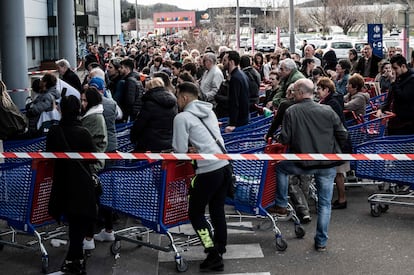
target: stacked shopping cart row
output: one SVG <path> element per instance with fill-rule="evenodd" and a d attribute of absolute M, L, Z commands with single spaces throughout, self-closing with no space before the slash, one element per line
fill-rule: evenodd
<path fill-rule="evenodd" d="M 371 208 L 371 214 L 376 217 L 388 210 L 388 205 L 414 206 L 414 162 L 410 160 L 373 160 L 371 161 L 358 161 L 356 165 L 356 174 L 358 177 L 404 185 L 408 186 L 408 191 L 403 194 L 373 194 L 368 198 Z M 411 154 L 414 150 L 414 135 L 410 136 L 389 136 L 369 141 L 358 145 L 355 149 L 356 153 L 367 154 Z"/>

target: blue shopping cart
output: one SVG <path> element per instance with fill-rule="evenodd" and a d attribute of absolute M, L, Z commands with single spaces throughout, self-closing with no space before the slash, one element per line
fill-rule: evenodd
<path fill-rule="evenodd" d="M 103 194 L 101 198 L 101 204 L 106 207 L 140 220 L 143 225 L 139 227 L 135 226 L 116 231 L 115 236 L 116 240 L 111 247 L 112 254 L 118 255 L 121 248 L 121 241 L 126 241 L 134 243 L 140 246 L 144 246 L 166 252 L 175 251 L 176 271 L 183 272 L 188 269 L 188 264 L 182 257 L 179 252 L 169 228 L 175 227 L 189 222 L 188 213 L 188 191 L 189 185 L 194 175 L 194 171 L 190 162 L 165 161 L 163 162 L 159 161 L 150 163 L 140 161 L 135 166 L 121 167 L 112 167 L 99 174 L 103 189 Z M 147 236 L 152 232 L 167 235 L 170 241 L 169 246 L 163 246 L 151 243 L 149 241 L 143 241 L 143 236 Z"/>
<path fill-rule="evenodd" d="M 56 222 L 52 218 L 48 213 L 48 204 L 52 187 L 53 169 L 53 160 L 37 160 L 35 161 L 24 161 L 7 163 L 0 165 L 0 219 L 7 221 L 9 229 L 0 233 L 0 250 L 5 245 L 20 248 L 28 248 L 36 250 L 35 245 L 38 245 L 41 252 L 42 272 L 47 273 L 47 269 L 49 265 L 49 257 L 43 241 L 65 234 L 64 227 L 56 227 L 47 232 L 39 232 L 40 228 Z M 17 234 L 30 235 L 35 235 L 35 240 L 19 244 Z M 6 238 L 10 237 L 10 240 L 6 240 Z"/>
<path fill-rule="evenodd" d="M 356 162 L 356 174 L 358 177 L 394 183 L 400 185 L 405 185 L 409 186 L 409 191 L 405 194 L 384 194 L 380 193 L 369 196 L 368 200 L 370 204 L 372 216 L 377 217 L 388 210 L 390 204 L 391 205 L 414 206 L 414 162 L 409 160 L 375 160 L 365 161 Z M 370 141 L 359 145 L 355 149 L 356 153 L 365 154 L 411 154 L 414 150 L 414 136 L 392 136 Z"/>
<path fill-rule="evenodd" d="M 234 199 L 227 199 L 226 204 L 233 205 L 235 210 L 240 214 L 235 217 L 243 217 L 241 213 L 245 213 L 255 217 L 265 217 L 269 219 L 275 232 L 276 248 L 280 251 L 284 251 L 287 247 L 287 243 L 283 237 L 281 232 L 276 223 L 280 220 L 288 220 L 292 219 L 294 223 L 296 237 L 301 238 L 305 235 L 305 231 L 296 215 L 294 210 L 289 203 L 288 210 L 289 214 L 287 218 L 279 218 L 270 214 L 266 209 L 274 205 L 277 185 L 276 180 L 276 166 L 279 161 L 252 161 L 236 160 L 232 162 L 233 164 L 233 172 L 236 177 L 236 185 Z M 272 144 L 239 153 L 281 153 L 285 152 L 286 147 L 280 144 Z"/>

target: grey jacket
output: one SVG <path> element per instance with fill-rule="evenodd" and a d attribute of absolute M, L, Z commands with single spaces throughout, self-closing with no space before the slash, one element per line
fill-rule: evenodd
<path fill-rule="evenodd" d="M 345 101 L 344 105 L 344 109 L 346 110 L 353 111 L 358 115 L 365 115 L 366 113 L 366 106 L 369 101 L 370 97 L 369 93 L 363 92 L 358 92 L 351 96 L 349 93 L 344 96 L 344 101 Z"/>
<path fill-rule="evenodd" d="M 348 134 L 340 119 L 330 106 L 317 103 L 310 99 L 306 99 L 293 105 L 287 109 L 283 121 L 282 130 L 280 136 L 280 143 L 289 145 L 289 148 L 292 153 L 341 153 L 341 148 L 346 145 L 347 136 Z M 324 168 L 337 166 L 339 163 L 335 161 L 302 161 L 297 163 L 304 168 Z"/>
<path fill-rule="evenodd" d="M 218 138 L 222 145 L 224 146 L 224 141 L 221 135 L 216 115 L 212 110 L 212 104 L 210 103 L 197 100 L 194 100 L 185 107 L 183 112 L 180 113 L 175 116 L 173 126 L 173 141 L 172 143 L 174 151 L 180 153 L 188 153 L 189 142 L 196 149 L 198 153 L 204 153 L 208 154 L 223 153 L 215 141 L 209 132 L 200 120 L 201 118 L 212 132 L 216 138 Z M 200 174 L 210 172 L 222 168 L 228 164 L 228 160 L 201 160 L 197 162 L 196 174 Z"/>

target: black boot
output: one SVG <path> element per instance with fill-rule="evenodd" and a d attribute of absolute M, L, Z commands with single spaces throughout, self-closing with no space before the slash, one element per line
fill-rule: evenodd
<path fill-rule="evenodd" d="M 65 274 L 78 274 L 83 275 L 87 274 L 86 271 L 86 261 L 83 259 L 79 259 L 81 260 L 72 260 L 74 261 L 65 260 L 61 268 L 61 272 L 62 272 Z"/>
<path fill-rule="evenodd" d="M 222 257 L 216 249 L 212 249 L 208 254 L 207 258 L 200 264 L 200 272 L 217 271 L 222 271 L 224 270 L 224 266 Z"/>

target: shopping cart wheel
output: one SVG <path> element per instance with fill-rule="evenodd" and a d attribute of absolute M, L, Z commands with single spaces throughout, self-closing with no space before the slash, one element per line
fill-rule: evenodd
<path fill-rule="evenodd" d="M 188 270 L 188 264 L 186 260 L 181 257 L 178 259 L 176 259 L 176 270 L 179 272 L 184 272 Z"/>
<path fill-rule="evenodd" d="M 300 225 L 295 225 L 295 233 L 297 238 L 303 238 L 305 236 L 305 232 L 304 228 Z"/>
<path fill-rule="evenodd" d="M 49 261 L 48 255 L 42 255 L 42 273 L 46 274 L 48 273 Z"/>
<path fill-rule="evenodd" d="M 115 240 L 112 244 L 110 248 L 111 253 L 115 256 L 120 252 L 121 248 L 121 241 L 119 240 Z"/>
<path fill-rule="evenodd" d="M 287 248 L 287 242 L 283 239 L 280 237 L 276 237 L 276 247 L 278 251 L 285 251 Z"/>
<path fill-rule="evenodd" d="M 379 208 L 381 212 L 382 213 L 388 212 L 386 211 L 389 209 L 389 205 L 383 204 L 379 204 Z"/>
<path fill-rule="evenodd" d="M 378 204 L 371 204 L 371 215 L 374 217 L 379 217 L 381 215 L 381 211 Z"/>

